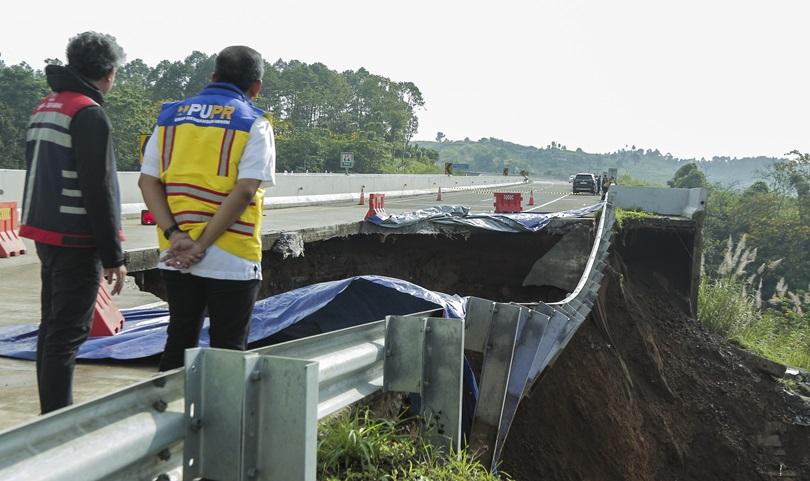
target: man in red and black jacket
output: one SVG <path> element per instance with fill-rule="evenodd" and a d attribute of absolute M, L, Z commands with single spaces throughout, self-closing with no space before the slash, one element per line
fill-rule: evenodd
<path fill-rule="evenodd" d="M 41 409 L 43 414 L 71 404 L 73 373 L 77 351 L 89 335 L 101 272 L 115 295 L 121 291 L 126 273 L 120 235 L 120 199 L 110 122 L 101 106 L 114 83 L 116 70 L 124 59 L 124 52 L 112 36 L 87 31 L 71 39 L 67 48 L 68 66 L 49 65 L 45 71 L 53 93 L 44 98 L 33 112 L 26 137 L 26 174 L 20 235 L 34 240 L 41 263 L 42 295 L 42 317 L 38 335 L 37 358 L 37 377 Z"/>

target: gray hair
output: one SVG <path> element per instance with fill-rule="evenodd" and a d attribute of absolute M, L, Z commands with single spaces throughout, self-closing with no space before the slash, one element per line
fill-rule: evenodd
<path fill-rule="evenodd" d="M 123 50 L 118 44 L 113 36 L 92 31 L 88 31 L 77 35 L 70 39 L 66 51 L 69 66 L 75 71 L 91 80 L 100 80 L 122 64 L 125 60 L 125 54 Z"/>
<path fill-rule="evenodd" d="M 216 57 L 215 69 L 214 73 L 218 82 L 226 82 L 234 84 L 244 92 L 255 82 L 262 79 L 264 72 L 264 62 L 260 53 L 251 48 L 244 46 L 229 46 L 222 50 Z"/>

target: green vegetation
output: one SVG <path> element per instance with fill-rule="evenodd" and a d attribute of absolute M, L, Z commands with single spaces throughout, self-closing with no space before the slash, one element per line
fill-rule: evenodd
<path fill-rule="evenodd" d="M 636 178 L 629 175 L 620 175 L 617 180 L 617 184 L 620 185 L 638 186 L 645 187 L 663 187 L 665 185 L 641 179 Z"/>
<path fill-rule="evenodd" d="M 700 171 L 696 163 L 688 163 L 677 170 L 671 180 L 666 183 L 671 187 L 676 188 L 691 188 L 704 187 L 707 183 L 706 177 L 703 172 Z"/>
<path fill-rule="evenodd" d="M 698 184 L 710 189 L 704 231 L 704 270 L 699 299 L 699 318 L 710 329 L 737 341 L 751 350 L 771 359 L 810 370 L 810 187 L 810 156 L 796 153 L 795 158 L 775 163 L 764 175 L 765 180 L 757 181 L 743 191 L 735 191 L 708 184 L 692 168 L 681 169 L 669 185 Z M 754 268 L 758 258 L 766 259 Z"/>
<path fill-rule="evenodd" d="M 620 230 L 623 226 L 625 221 L 629 219 L 640 219 L 652 217 L 655 215 L 639 209 L 615 209 L 615 223 L 616 229 Z"/>
<path fill-rule="evenodd" d="M 525 146 L 494 138 L 482 138 L 476 142 L 469 139 L 450 141 L 441 132 L 436 141 L 414 141 L 417 145 L 438 151 L 441 162 L 468 163 L 472 171 L 485 172 L 500 172 L 508 166 L 511 172 L 526 170 L 532 174 L 566 181 L 569 175 L 579 172 L 603 173 L 610 168 L 618 168 L 619 176 L 626 175 L 656 185 L 663 185 L 685 164 L 694 163 L 709 181 L 737 187 L 747 187 L 779 159 L 765 157 L 733 158 L 717 156 L 710 159 L 679 159 L 668 153 L 662 153 L 657 149 L 645 149 L 632 145 L 604 154 L 588 153 L 579 148 L 572 149 L 557 142 L 552 142 L 544 147 Z"/>
<path fill-rule="evenodd" d="M 356 172 L 439 172 L 437 152 L 409 143 L 418 128 L 417 111 L 424 106 L 422 94 L 413 83 L 394 81 L 361 68 L 355 71 L 337 72 L 320 63 L 307 64 L 295 60 L 287 62 L 280 60 L 265 65 L 264 88 L 255 105 L 273 114 L 277 145 L 278 171 L 340 171 L 339 160 L 341 151 L 353 151 Z M 137 58 L 118 70 L 116 86 L 107 98 L 106 108 L 113 125 L 117 159 L 121 170 L 138 170 L 139 135 L 151 132 L 160 104 L 196 94 L 207 84 L 213 72 L 215 56 L 195 51 L 182 61 L 162 61 L 152 68 Z M 44 73 L 24 63 L 8 66 L 0 59 L 0 168 L 24 168 L 24 138 L 30 114 L 37 103 L 48 91 Z M 46 63 L 59 63 L 51 58 Z"/>
<path fill-rule="evenodd" d="M 761 312 L 757 309 L 754 295 L 748 292 L 744 283 L 727 277 L 714 280 L 703 279 L 700 286 L 699 297 L 699 317 L 702 323 L 711 330 L 737 342 L 759 355 L 790 366 L 810 369 L 810 328 L 805 317 L 772 310 Z"/>
<path fill-rule="evenodd" d="M 389 420 L 375 418 L 369 409 L 360 407 L 334 416 L 322 422 L 319 429 L 318 466 L 319 479 L 326 481 L 418 481 L 495 481 L 512 479 L 506 474 L 497 475 L 489 472 L 466 451 L 456 454 L 448 455 L 423 442 L 417 434 L 414 421 L 409 419 Z"/>

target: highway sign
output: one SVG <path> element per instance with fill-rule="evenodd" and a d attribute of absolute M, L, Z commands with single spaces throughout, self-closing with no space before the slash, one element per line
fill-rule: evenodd
<path fill-rule="evenodd" d="M 354 166 L 353 152 L 340 152 L 340 164 L 341 168 L 346 168 L 346 169 L 350 168 Z"/>

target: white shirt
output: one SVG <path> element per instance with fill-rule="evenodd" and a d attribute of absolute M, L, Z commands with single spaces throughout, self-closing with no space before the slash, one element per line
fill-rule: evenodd
<path fill-rule="evenodd" d="M 273 130 L 268 119 L 260 116 L 251 126 L 247 143 L 239 162 L 237 179 L 254 179 L 262 181 L 262 187 L 269 187 L 275 185 L 275 147 Z M 202 277 L 229 280 L 253 280 L 262 278 L 261 264 L 232 254 L 212 244 L 207 250 L 202 260 L 186 269 L 176 269 L 160 261 L 158 265 L 158 269 L 176 270 Z M 141 174 L 160 178 L 160 155 L 157 137 L 158 126 L 146 144 Z"/>

